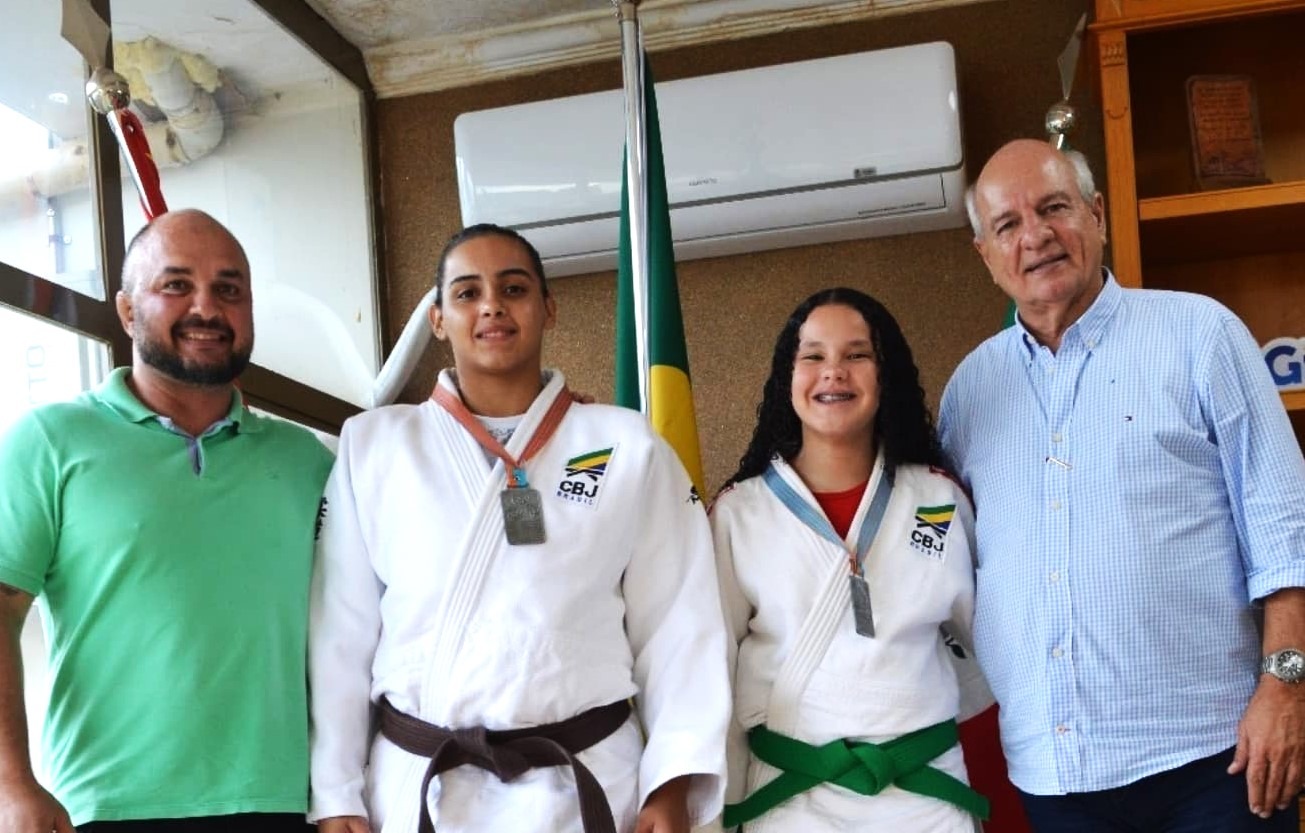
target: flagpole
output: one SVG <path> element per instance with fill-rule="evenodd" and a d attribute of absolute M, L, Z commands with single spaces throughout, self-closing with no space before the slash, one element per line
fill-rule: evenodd
<path fill-rule="evenodd" d="M 647 197 L 647 146 L 642 39 L 637 13 L 638 0 L 612 0 L 620 21 L 622 40 L 622 60 L 626 121 L 626 176 L 628 195 L 633 307 L 641 412 L 650 414 L 648 282 L 649 262 Z"/>

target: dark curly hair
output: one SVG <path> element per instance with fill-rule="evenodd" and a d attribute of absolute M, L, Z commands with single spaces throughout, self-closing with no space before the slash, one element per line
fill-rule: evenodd
<path fill-rule="evenodd" d="M 435 277 L 436 294 L 434 304 L 442 307 L 446 263 L 452 252 L 463 243 L 473 239 L 489 236 L 497 236 L 516 241 L 523 247 L 531 261 L 539 280 L 542 296 L 547 298 L 549 293 L 541 257 L 537 249 L 527 239 L 514 229 L 491 223 L 478 223 L 464 228 L 456 233 L 447 241 L 442 250 L 438 262 Z"/>
<path fill-rule="evenodd" d="M 858 311 L 869 327 L 878 372 L 879 404 L 874 421 L 875 436 L 884 456 L 886 472 L 891 479 L 900 463 L 915 463 L 943 468 L 943 457 L 931 414 L 926 404 L 913 356 L 896 320 L 880 302 L 856 289 L 838 287 L 819 291 L 799 304 L 787 320 L 776 341 L 770 375 L 764 386 L 762 400 L 757 410 L 757 424 L 748 447 L 740 460 L 738 470 L 725 482 L 725 487 L 763 473 L 775 453 L 790 461 L 802 448 L 802 426 L 792 404 L 791 386 L 801 327 L 815 308 L 836 303 Z"/>

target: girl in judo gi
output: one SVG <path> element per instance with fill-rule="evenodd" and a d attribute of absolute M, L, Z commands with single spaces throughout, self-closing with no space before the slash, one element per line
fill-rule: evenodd
<path fill-rule="evenodd" d="M 968 649 L 973 608 L 972 509 L 962 490 L 942 470 L 941 452 L 909 347 L 892 315 L 877 301 L 854 289 L 836 288 L 815 293 L 796 308 L 778 337 L 752 441 L 711 511 L 723 605 L 734 642 L 735 713 L 729 746 L 726 828 L 752 833 L 893 830 L 903 833 L 973 833 L 987 810 L 986 800 L 968 786 L 955 723 L 964 698 L 976 712 L 992 702 L 972 661 L 959 680 L 951 648 Z"/>
<path fill-rule="evenodd" d="M 371 410 L 345 422 L 336 464 L 326 489 L 313 590 L 310 646 L 312 817 L 325 833 L 487 833 L 683 833 L 719 814 L 723 794 L 725 737 L 729 711 L 727 648 L 706 514 L 674 452 L 636 411 L 574 402 L 560 371 L 541 368 L 543 336 L 557 315 L 536 249 L 513 230 L 483 224 L 463 230 L 446 245 L 437 272 L 438 294 L 430 315 L 434 335 L 451 346 L 455 368 L 443 370 L 430 401 Z"/>

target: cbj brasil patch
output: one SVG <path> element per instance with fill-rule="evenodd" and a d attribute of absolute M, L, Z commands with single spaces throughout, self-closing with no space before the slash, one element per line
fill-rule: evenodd
<path fill-rule="evenodd" d="M 562 478 L 557 487 L 557 497 L 572 502 L 590 506 L 596 506 L 607 469 L 616 447 L 610 447 L 584 453 L 570 459 L 566 462 Z"/>
<path fill-rule="evenodd" d="M 948 530 L 955 513 L 955 503 L 935 506 L 918 506 L 915 515 L 915 525 L 910 534 L 910 546 L 918 552 L 936 559 L 941 559 L 944 555 L 945 542 Z"/>

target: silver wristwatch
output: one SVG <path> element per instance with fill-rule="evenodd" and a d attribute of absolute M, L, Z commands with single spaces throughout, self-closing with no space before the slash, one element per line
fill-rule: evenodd
<path fill-rule="evenodd" d="M 1286 648 L 1267 655 L 1262 659 L 1261 673 L 1271 675 L 1284 683 L 1295 684 L 1305 681 L 1305 653 L 1297 649 L 1291 648 Z"/>

